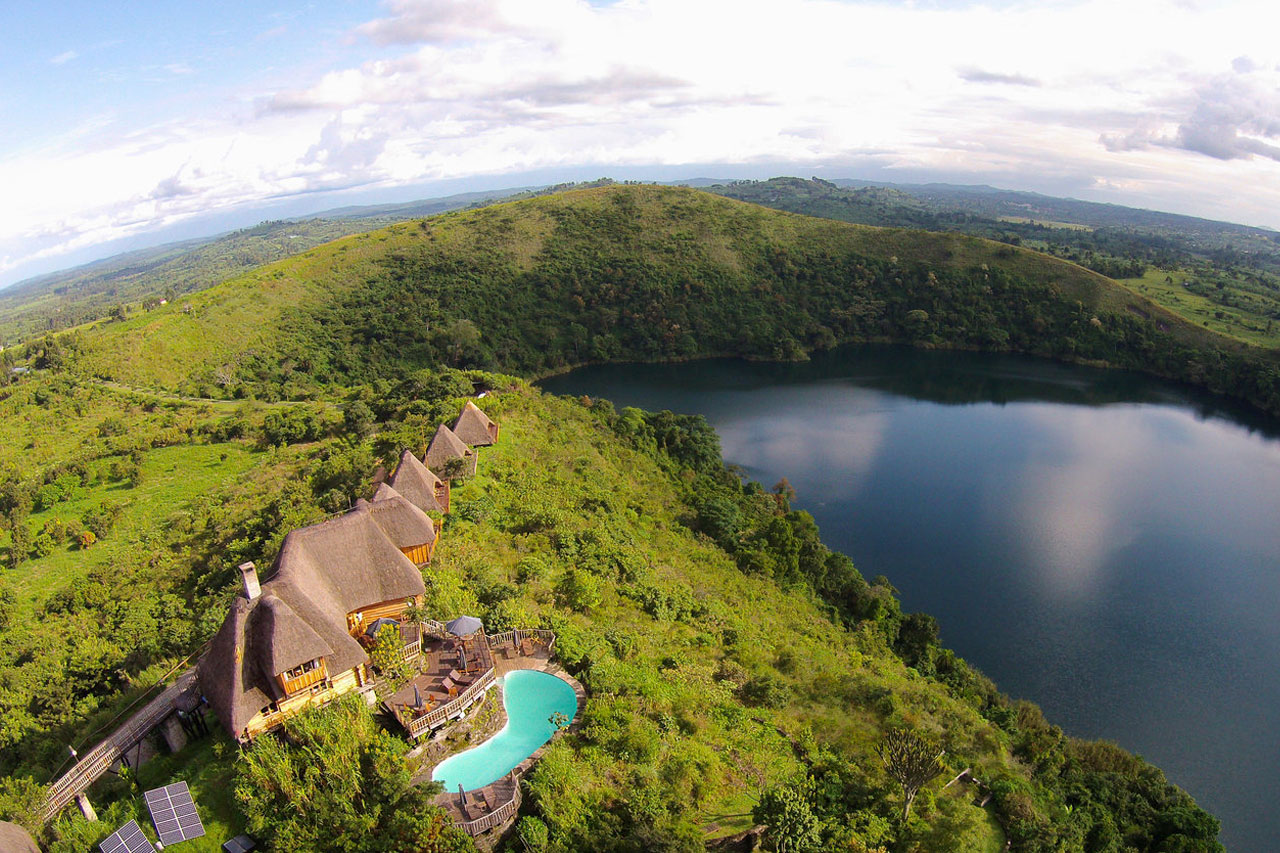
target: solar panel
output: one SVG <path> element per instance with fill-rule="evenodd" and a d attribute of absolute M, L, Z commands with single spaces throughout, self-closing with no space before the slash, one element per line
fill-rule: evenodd
<path fill-rule="evenodd" d="M 130 821 L 102 841 L 99 846 L 101 853 L 155 853 L 155 849 L 142 832 L 135 819 Z"/>
<path fill-rule="evenodd" d="M 164 847 L 205 835 L 205 830 L 197 812 L 186 781 L 145 792 L 144 797 L 161 843 Z"/>
<path fill-rule="evenodd" d="M 225 842 L 222 846 L 223 853 L 247 853 L 256 849 L 256 843 L 253 839 L 246 835 L 240 835 Z"/>

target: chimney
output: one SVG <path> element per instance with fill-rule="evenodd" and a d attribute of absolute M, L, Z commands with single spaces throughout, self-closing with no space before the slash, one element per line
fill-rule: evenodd
<path fill-rule="evenodd" d="M 254 562 L 248 562 L 239 566 L 239 569 L 242 574 L 243 586 L 243 592 L 246 598 L 251 601 L 259 597 L 261 591 L 258 577 Z"/>

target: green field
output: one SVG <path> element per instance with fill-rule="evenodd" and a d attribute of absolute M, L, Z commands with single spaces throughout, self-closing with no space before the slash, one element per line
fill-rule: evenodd
<path fill-rule="evenodd" d="M 1196 274 L 1190 270 L 1163 270 L 1152 268 L 1141 278 L 1119 280 L 1122 284 L 1139 294 L 1218 334 L 1229 336 L 1259 347 L 1280 348 L 1280 325 L 1269 312 L 1280 310 L 1280 298 L 1250 300 L 1239 306 L 1225 304 L 1189 290 L 1185 284 L 1196 279 Z"/>
<path fill-rule="evenodd" d="M 78 489 L 74 498 L 30 515 L 29 526 L 35 531 L 56 520 L 75 526 L 86 513 L 108 503 L 121 506 L 121 515 L 110 536 L 85 549 L 70 543 L 61 543 L 51 555 L 28 561 L 9 584 L 22 604 L 35 610 L 56 589 L 93 571 L 127 559 L 145 542 L 165 540 L 166 529 L 177 523 L 199 497 L 225 491 L 227 486 L 250 470 L 264 456 L 241 442 L 209 445 L 190 445 L 156 448 L 143 455 L 141 484 L 133 488 L 126 482 L 99 482 L 90 487 Z M 11 538 L 7 532 L 0 540 L 0 547 L 8 548 Z M 106 461 L 96 467 L 107 468 Z"/>

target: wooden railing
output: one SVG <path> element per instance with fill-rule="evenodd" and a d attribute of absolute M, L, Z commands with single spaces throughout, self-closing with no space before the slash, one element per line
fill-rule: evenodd
<path fill-rule="evenodd" d="M 555 632 L 544 629 L 516 629 L 511 631 L 488 635 L 490 646 L 504 645 L 510 643 L 518 646 L 523 639 L 533 639 L 546 644 L 548 652 L 552 651 L 556 637 Z"/>
<path fill-rule="evenodd" d="M 481 693 L 495 682 L 494 670 L 490 667 L 479 679 L 469 686 L 455 698 L 419 717 L 408 722 L 405 726 L 414 739 L 420 738 L 445 721 L 454 714 L 466 707 Z"/>
<path fill-rule="evenodd" d="M 50 820 L 78 795 L 86 790 L 130 749 L 138 743 L 173 711 L 178 700 L 190 691 L 195 689 L 196 670 L 187 670 L 172 684 L 144 706 L 105 740 L 78 759 L 69 771 L 49 785 L 43 817 L 46 821 Z"/>
<path fill-rule="evenodd" d="M 473 821 L 456 823 L 455 825 L 462 829 L 470 835 L 475 837 L 492 828 L 503 824 L 517 813 L 522 799 L 520 786 L 517 779 L 511 799 L 493 811 Z"/>

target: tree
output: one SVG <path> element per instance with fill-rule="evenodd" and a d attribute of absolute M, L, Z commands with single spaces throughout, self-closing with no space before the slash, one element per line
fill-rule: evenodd
<path fill-rule="evenodd" d="M 924 738 L 910 730 L 899 729 L 889 732 L 876 748 L 877 753 L 891 777 L 901 784 L 904 796 L 903 819 L 907 820 L 911 805 L 920 788 L 943 772 L 942 758 L 946 751 L 938 750 Z"/>
<path fill-rule="evenodd" d="M 374 644 L 369 653 L 374 667 L 389 681 L 395 684 L 404 683 L 412 674 L 412 668 L 404 659 L 403 650 L 404 642 L 399 627 L 384 626 L 378 631 Z"/>
<path fill-rule="evenodd" d="M 792 485 L 786 477 L 782 477 L 771 489 L 771 493 L 774 497 L 780 514 L 785 514 L 789 511 L 791 503 L 795 501 L 797 493 Z"/>
<path fill-rule="evenodd" d="M 15 777 L 0 779 L 0 819 L 19 824 L 34 835 L 38 835 L 43 827 L 42 813 L 45 805 L 47 792 L 44 786 L 27 777 Z"/>
<path fill-rule="evenodd" d="M 458 853 L 475 850 L 470 838 L 454 827 L 446 812 L 432 804 L 432 787 L 414 787 L 404 757 L 408 746 L 379 727 L 361 698 L 349 695 L 325 708 L 311 708 L 286 722 L 283 737 L 258 738 L 239 762 L 234 792 L 250 832 L 276 850 L 341 851 L 369 851 L 373 853 Z"/>
<path fill-rule="evenodd" d="M 804 795 L 794 787 L 782 786 L 770 789 L 753 809 L 752 815 L 755 822 L 766 825 L 765 846 L 776 853 L 803 853 L 817 849 L 821 841 L 819 820 Z"/>
<path fill-rule="evenodd" d="M 372 432 L 375 422 L 375 415 L 371 408 L 361 400 L 356 400 L 347 406 L 343 414 L 344 424 L 344 429 L 348 435 L 358 438 L 365 438 Z"/>
<path fill-rule="evenodd" d="M 472 353 L 478 348 L 481 338 L 481 333 L 475 323 L 467 319 L 458 319 L 448 325 L 442 332 L 442 341 L 449 354 L 454 365 L 460 364 L 468 353 Z"/>
<path fill-rule="evenodd" d="M 580 612 L 587 612 L 600 603 L 601 594 L 599 581 L 593 576 L 583 570 L 571 569 L 564 574 L 556 588 L 556 592 L 561 598 L 564 604 L 573 610 Z"/>

